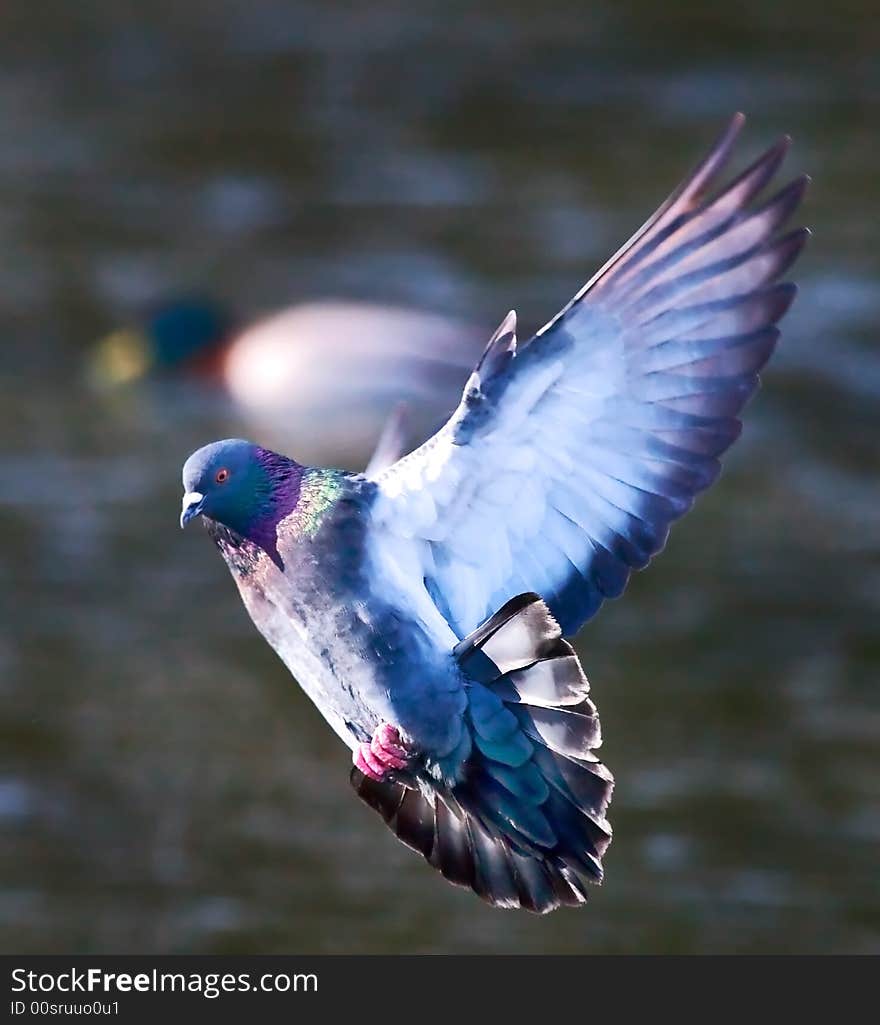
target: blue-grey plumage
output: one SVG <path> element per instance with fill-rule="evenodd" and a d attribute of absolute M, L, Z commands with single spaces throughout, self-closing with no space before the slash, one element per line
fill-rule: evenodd
<path fill-rule="evenodd" d="M 586 900 L 583 883 L 601 879 L 612 778 L 593 753 L 601 742 L 599 719 L 579 662 L 562 635 L 571 635 L 663 547 L 671 524 L 718 475 L 720 456 L 740 434 L 740 413 L 779 337 L 775 325 L 793 300 L 794 286 L 776 283 L 804 245 L 806 230 L 777 235 L 804 192 L 800 178 L 758 208 L 750 204 L 778 170 L 788 141 L 776 145 L 724 189 L 710 195 L 744 120 L 738 114 L 708 156 L 664 205 L 548 325 L 519 347 L 512 312 L 493 336 L 449 422 L 416 452 L 366 476 L 309 468 L 243 441 L 222 442 L 196 453 L 184 468 L 185 518 L 204 515 L 254 621 L 356 756 L 352 783 L 396 833 L 452 881 L 469 886 L 490 903 L 542 911 Z"/>
<path fill-rule="evenodd" d="M 390 598 L 367 560 L 366 535 L 376 486 L 359 475 L 307 467 L 235 438 L 204 447 L 187 460 L 183 475 L 185 494 L 182 524 L 190 518 L 189 509 L 204 517 L 214 540 L 229 565 L 251 617 L 350 748 L 369 737 L 381 721 L 397 723 L 408 741 L 423 751 L 430 766 L 450 755 L 463 742 L 461 715 L 465 704 L 461 681 L 451 650 L 454 640 L 447 625 L 441 641 L 433 633 L 441 619 L 435 614 L 428 621 Z"/>

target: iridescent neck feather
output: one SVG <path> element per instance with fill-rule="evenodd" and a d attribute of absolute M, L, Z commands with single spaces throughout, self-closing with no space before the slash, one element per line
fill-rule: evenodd
<path fill-rule="evenodd" d="M 321 468 L 306 468 L 302 476 L 297 500 L 287 516 L 283 517 L 283 527 L 285 534 L 295 539 L 311 539 L 317 532 L 340 496 L 343 484 L 343 476 L 340 471 Z"/>
<path fill-rule="evenodd" d="M 248 513 L 239 524 L 226 524 L 244 538 L 261 547 L 279 567 L 283 569 L 283 561 L 278 551 L 279 524 L 284 536 L 293 540 L 312 539 L 341 493 L 344 477 L 341 471 L 307 467 L 267 449 L 257 448 L 255 458 L 261 471 L 252 495 Z"/>

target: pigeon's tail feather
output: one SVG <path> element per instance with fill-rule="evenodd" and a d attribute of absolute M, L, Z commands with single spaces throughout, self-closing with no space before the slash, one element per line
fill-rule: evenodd
<path fill-rule="evenodd" d="M 352 783 L 363 800 L 376 809 L 399 838 L 422 855 L 450 881 L 470 888 L 492 905 L 544 913 L 562 905 L 581 905 L 586 899 L 585 883 L 602 881 L 601 859 L 612 838 L 606 816 L 614 779 L 593 753 L 601 742 L 598 715 L 588 696 L 589 686 L 577 658 L 543 601 L 535 594 L 518 595 L 458 645 L 454 653 L 471 683 L 467 716 L 474 746 L 459 781 L 449 788 L 424 774 L 414 778 L 376 782 L 353 769 Z"/>

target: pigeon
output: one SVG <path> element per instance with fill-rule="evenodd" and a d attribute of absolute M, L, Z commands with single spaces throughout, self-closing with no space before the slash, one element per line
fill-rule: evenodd
<path fill-rule="evenodd" d="M 407 438 L 420 442 L 442 424 L 456 406 L 464 383 L 485 344 L 485 332 L 458 319 L 405 307 L 348 300 L 318 300 L 293 305 L 240 328 L 221 306 L 208 298 L 192 295 L 170 299 L 156 306 L 142 322 L 114 331 L 99 341 L 88 356 L 88 375 L 102 391 L 132 384 L 148 376 L 174 378 L 218 391 L 229 398 L 249 427 L 284 447 L 296 439 L 308 441 L 308 459 L 333 460 L 346 453 L 360 469 L 363 443 L 375 441 L 394 403 L 404 401 L 409 407 Z M 343 405 L 348 413 L 343 419 L 336 414 Z M 313 430 L 315 422 L 323 424 L 320 433 Z"/>
<path fill-rule="evenodd" d="M 309 466 L 242 439 L 218 441 L 195 452 L 184 464 L 181 525 L 202 516 L 256 626 L 352 753 L 351 785 L 396 835 L 445 877 L 495 906 L 541 913 L 586 902 L 589 884 L 600 883 L 611 831 L 607 816 L 614 778 L 599 757 L 600 721 L 582 666 L 568 639 L 664 547 L 670 526 L 719 475 L 719 458 L 741 433 L 739 416 L 779 338 L 777 323 L 792 303 L 796 286 L 779 280 L 804 246 L 808 230 L 782 231 L 804 194 L 807 178 L 799 177 L 764 201 L 756 199 L 777 173 L 791 140 L 784 138 L 726 185 L 720 182 L 745 119 L 737 114 L 700 164 L 638 232 L 599 270 L 564 309 L 523 345 L 517 342 L 515 313 L 507 314 L 470 376 L 457 409 L 434 436 L 407 456 L 365 475 Z"/>

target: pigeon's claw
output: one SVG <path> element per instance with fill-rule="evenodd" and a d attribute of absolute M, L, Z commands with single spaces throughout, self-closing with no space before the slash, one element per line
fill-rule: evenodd
<path fill-rule="evenodd" d="M 382 723 L 375 731 L 371 741 L 360 743 L 354 753 L 353 763 L 362 773 L 370 778 L 382 782 L 394 769 L 405 769 L 409 763 L 409 755 L 401 740 L 398 730 L 388 723 Z"/>
<path fill-rule="evenodd" d="M 398 729 L 387 723 L 383 723 L 375 730 L 370 747 L 373 754 L 385 764 L 392 768 L 399 769 L 405 769 L 409 762 L 409 754 L 402 741 Z"/>

